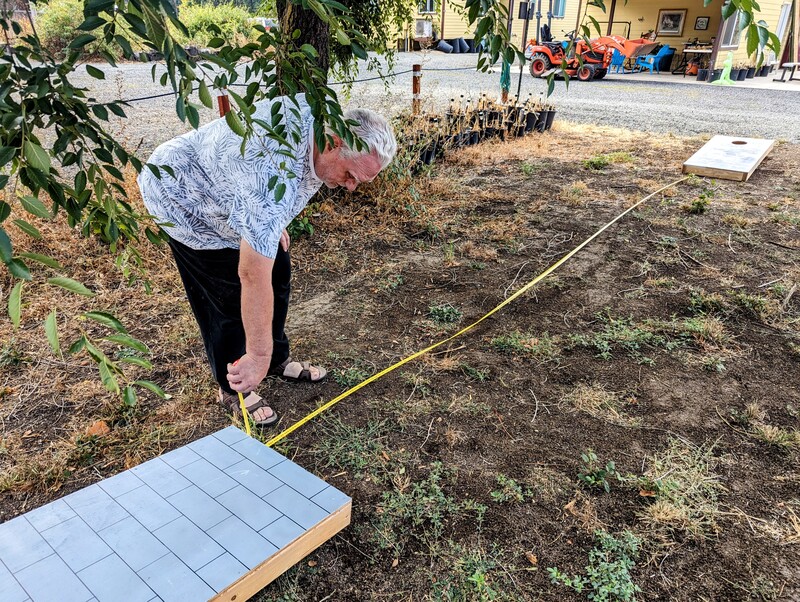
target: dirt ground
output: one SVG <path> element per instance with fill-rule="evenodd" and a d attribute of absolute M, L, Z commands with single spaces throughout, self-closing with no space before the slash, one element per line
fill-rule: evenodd
<path fill-rule="evenodd" d="M 352 395 L 278 445 L 278 449 L 353 497 L 352 525 L 254 598 L 258 600 L 584 600 L 591 591 L 597 600 L 800 600 L 800 290 L 800 146 L 780 142 L 747 184 L 692 177 L 656 196 L 616 224 L 534 289 L 467 333 Z M 548 133 L 463 149 L 411 179 L 403 166 L 357 194 L 316 199 L 308 214 L 316 232 L 293 241 L 294 285 L 289 331 L 296 357 L 313 359 L 332 370 L 328 382 L 315 386 L 270 382 L 263 388 L 288 426 L 351 385 L 474 322 L 632 203 L 680 177 L 680 163 L 704 143 L 702 138 L 661 137 L 638 132 L 559 123 Z M 0 382 L 0 521 L 8 519 L 225 426 L 231 419 L 216 405 L 199 338 L 166 249 L 143 246 L 140 251 L 154 294 L 146 295 L 130 252 L 116 266 L 100 242 L 78 238 L 60 224 L 38 224 L 50 234 L 48 245 L 13 231 L 15 247 L 52 255 L 98 295 L 85 299 L 37 282 L 25 286 L 20 329 L 0 323 L 2 378 Z M 41 324 L 55 306 L 64 350 L 81 331 L 98 338 L 108 331 L 76 316 L 87 310 L 111 310 L 149 349 L 154 371 L 127 367 L 126 378 L 150 378 L 172 395 L 167 401 L 145 394 L 130 408 L 106 391 L 86 354 L 53 356 Z M 106 435 L 86 432 L 99 419 L 111 427 Z M 7 302 L 10 280 L 3 277 L 3 305 Z M 552 582 L 558 571 L 573 585 Z"/>

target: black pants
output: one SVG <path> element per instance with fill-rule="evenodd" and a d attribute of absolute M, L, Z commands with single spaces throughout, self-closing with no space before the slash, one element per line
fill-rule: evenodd
<path fill-rule="evenodd" d="M 233 394 L 227 380 L 227 364 L 236 361 L 245 354 L 246 343 L 241 314 L 241 283 L 238 276 L 239 249 L 203 250 L 194 250 L 174 240 L 170 240 L 169 244 L 176 262 L 191 308 L 198 324 L 204 343 L 206 352 L 214 377 L 223 390 Z M 272 273 L 272 282 L 274 297 L 273 320 L 273 347 L 271 368 L 279 365 L 289 357 L 289 341 L 284 330 L 290 294 L 291 263 L 289 253 L 279 246 Z"/>

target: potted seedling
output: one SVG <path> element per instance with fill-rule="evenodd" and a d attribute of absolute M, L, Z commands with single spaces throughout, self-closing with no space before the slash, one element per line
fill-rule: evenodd
<path fill-rule="evenodd" d="M 737 81 L 743 81 L 746 79 L 747 73 L 747 69 L 748 69 L 746 64 L 740 64 L 738 70 L 739 68 L 737 79 Z"/>
<path fill-rule="evenodd" d="M 747 69 L 746 74 L 746 78 L 748 79 L 753 78 L 755 77 L 756 69 L 755 65 L 751 64 L 750 64 Z"/>

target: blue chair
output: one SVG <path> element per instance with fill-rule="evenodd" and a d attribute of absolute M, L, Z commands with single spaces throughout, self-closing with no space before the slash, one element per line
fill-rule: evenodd
<path fill-rule="evenodd" d="M 610 73 L 620 73 L 625 74 L 624 64 L 626 59 L 626 57 L 616 49 L 614 50 L 610 66 Z"/>
<path fill-rule="evenodd" d="M 640 71 L 645 68 L 652 72 L 660 73 L 661 69 L 668 70 L 675 52 L 675 49 L 667 45 L 663 45 L 656 54 L 649 54 L 642 57 L 637 57 L 635 65 Z"/>

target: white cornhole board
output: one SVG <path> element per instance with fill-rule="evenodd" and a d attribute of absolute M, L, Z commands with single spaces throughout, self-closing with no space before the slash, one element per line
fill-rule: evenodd
<path fill-rule="evenodd" d="M 266 446 L 231 426 L 1 524 L 0 525 L 0 602 L 244 602 L 350 523 L 351 498 Z"/>
<path fill-rule="evenodd" d="M 724 179 L 739 181 L 747 181 L 774 146 L 775 140 L 716 135 L 683 164 L 683 173 L 688 173 Z"/>

